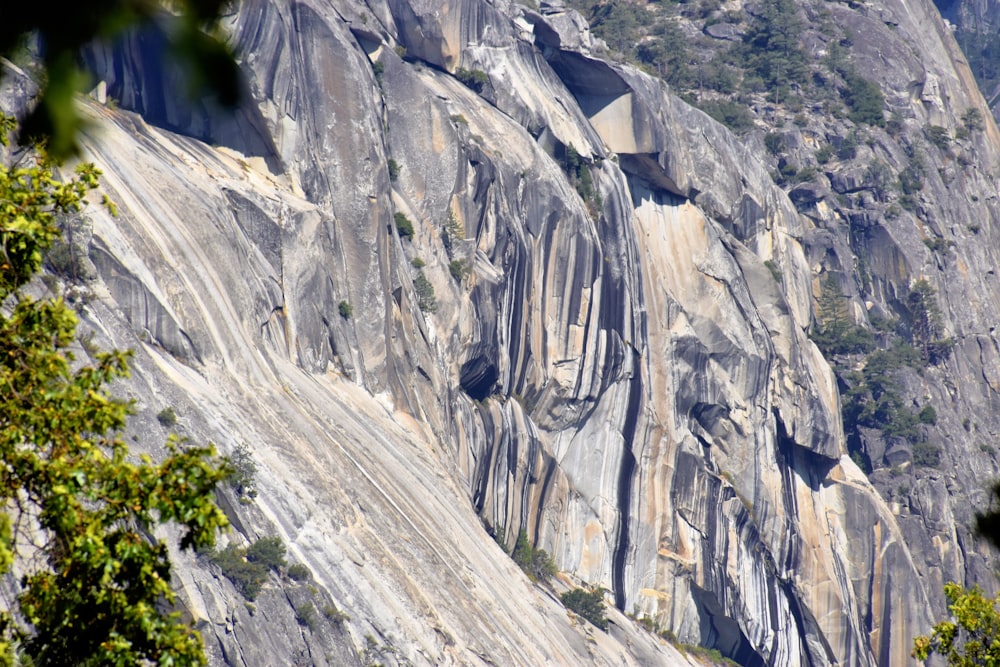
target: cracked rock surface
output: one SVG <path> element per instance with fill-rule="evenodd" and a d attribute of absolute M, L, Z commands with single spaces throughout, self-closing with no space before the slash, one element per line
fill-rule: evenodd
<path fill-rule="evenodd" d="M 166 434 L 154 417 L 166 405 L 176 409 L 179 434 L 231 451 L 245 443 L 258 467 L 254 501 L 224 495 L 237 543 L 277 534 L 313 577 L 306 584 L 273 576 L 256 602 L 248 603 L 204 556 L 176 554 L 184 599 L 218 665 L 445 665 L 686 664 L 685 655 L 626 616 L 635 616 L 747 665 L 904 665 L 915 637 L 944 612 L 943 581 L 987 582 L 992 556 L 970 536 L 971 516 L 998 464 L 983 448 L 999 430 L 1000 367 L 997 199 L 993 185 L 1000 135 L 989 118 L 967 170 L 948 182 L 931 173 L 922 218 L 846 220 L 824 203 L 832 194 L 864 191 L 865 173 L 833 170 L 822 186 L 786 191 L 774 184 L 762 153 L 637 69 L 604 59 L 578 14 L 551 4 L 534 11 L 502 0 L 348 2 L 244 0 L 228 21 L 251 99 L 232 117 L 184 101 L 172 76 L 157 69 L 156 39 L 139 37 L 86 55 L 119 109 L 87 102 L 86 156 L 104 171 L 103 188 L 121 209 L 116 219 L 96 206 L 87 211 L 88 301 L 81 305 L 82 327 L 99 344 L 136 349 L 131 380 L 119 387 L 138 407 L 128 435 L 154 453 Z M 938 469 L 909 472 L 905 495 L 886 467 L 867 477 L 848 456 L 836 376 L 808 335 L 822 271 L 849 271 L 858 246 L 844 241 L 850 223 L 867 230 L 864 260 L 880 307 L 891 308 L 918 275 L 934 284 L 954 350 L 947 362 L 906 377 L 908 396 L 934 400 L 945 463 Z M 915 39 L 923 49 L 887 58 L 877 76 L 888 91 L 922 81 L 918 95 L 898 99 L 919 123 L 954 124 L 962 109 L 983 103 L 947 32 L 926 27 L 935 7 L 922 0 L 904 7 L 885 2 L 896 24 L 883 53 Z M 606 588 L 612 629 L 606 634 L 564 611 L 555 592 L 531 583 L 505 554 L 521 530 L 553 557 L 561 573 L 555 590 L 581 584 Z M 921 241 L 930 229 L 954 242 L 943 259 Z M 479 71 L 486 82 L 463 86 L 461 74 Z M 412 233 L 400 234 L 397 213 L 412 221 Z M 974 437 L 959 424 L 975 414 Z"/>

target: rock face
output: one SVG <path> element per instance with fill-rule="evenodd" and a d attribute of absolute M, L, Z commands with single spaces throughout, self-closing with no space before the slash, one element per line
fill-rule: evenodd
<path fill-rule="evenodd" d="M 94 122 L 85 146 L 121 212 L 117 219 L 92 206 L 87 238 L 93 273 L 80 314 L 95 343 L 136 348 L 133 379 L 121 389 L 136 399 L 135 439 L 153 451 L 164 436 L 153 415 L 173 405 L 182 435 L 216 442 L 226 452 L 246 443 L 258 467 L 258 498 L 246 505 L 227 495 L 237 541 L 278 534 L 313 575 L 308 585 L 274 579 L 251 606 L 205 558 L 179 554 L 179 581 L 216 664 L 684 664 L 681 654 L 625 617 L 632 614 L 747 665 L 904 665 L 915 637 L 943 612 L 943 581 L 986 582 L 991 556 L 970 537 L 971 508 L 985 504 L 983 485 L 998 468 L 986 445 L 997 435 L 1000 369 L 997 199 L 990 175 L 996 173 L 1000 134 L 989 120 L 959 170 L 951 156 L 937 154 L 916 214 L 893 218 L 860 206 L 850 219 L 825 203 L 830 197 L 865 191 L 867 172 L 834 169 L 821 185 L 786 192 L 774 184 L 758 141 L 743 141 L 644 73 L 601 58 L 579 15 L 553 4 L 534 11 L 508 2 L 393 0 L 382 3 L 244 0 L 229 21 L 250 96 L 235 118 L 181 103 L 175 79 L 159 71 L 156 35 L 94 50 L 85 57 L 121 110 L 86 104 Z M 908 396 L 937 406 L 937 425 L 928 433 L 945 448 L 942 468 L 905 472 L 912 486 L 902 492 L 885 467 L 868 478 L 847 455 L 837 382 L 809 335 L 820 272 L 851 273 L 861 261 L 867 268 L 873 300 L 864 313 L 897 308 L 915 277 L 925 277 L 939 293 L 945 331 L 957 341 L 949 359 L 907 379 Z M 882 36 L 883 64 L 870 70 L 914 133 L 928 123 L 954 128 L 962 111 L 984 104 L 932 4 L 884 2 L 894 28 L 873 7 L 835 7 L 843 23 Z M 615 608 L 609 635 L 568 617 L 549 590 L 531 585 L 489 536 L 510 548 L 521 530 L 555 558 L 563 582 L 605 587 Z M 903 161 L 901 144 L 880 130 L 865 149 Z M 931 234 L 951 242 L 940 254 L 921 241 Z M 413 233 L 401 235 L 396 213 L 412 221 Z"/>
<path fill-rule="evenodd" d="M 1000 78 L 994 66 L 998 46 L 997 35 L 1000 30 L 1000 4 L 993 0 L 982 2 L 971 2 L 959 0 L 937 0 L 935 4 L 948 24 L 967 59 L 970 68 L 979 83 L 988 104 L 993 111 L 995 118 L 1000 104 Z"/>

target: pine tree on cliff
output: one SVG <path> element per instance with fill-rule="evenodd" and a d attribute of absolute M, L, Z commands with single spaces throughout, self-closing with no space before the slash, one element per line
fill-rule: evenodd
<path fill-rule="evenodd" d="M 871 333 L 853 324 L 848 311 L 848 299 L 840 290 L 839 283 L 833 274 L 829 274 L 821 286 L 821 292 L 817 302 L 817 327 L 810 336 L 825 355 L 863 353 L 869 351 L 875 342 Z"/>

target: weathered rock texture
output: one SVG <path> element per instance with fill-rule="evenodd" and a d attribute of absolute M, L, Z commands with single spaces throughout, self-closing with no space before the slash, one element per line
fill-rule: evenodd
<path fill-rule="evenodd" d="M 969 64 L 980 85 L 987 102 L 993 111 L 995 118 L 1000 108 L 1000 73 L 996 69 L 997 55 L 1000 50 L 1000 4 L 993 0 L 935 0 L 935 4 L 955 35 L 956 40 L 966 56 Z"/>
<path fill-rule="evenodd" d="M 997 434 L 1000 295 L 995 182 L 1000 135 L 990 121 L 959 170 L 949 155 L 937 155 L 917 216 L 869 217 L 862 245 L 876 306 L 889 312 L 915 276 L 925 276 L 939 292 L 946 329 L 958 342 L 950 359 L 912 378 L 911 393 L 938 406 L 936 437 L 946 448 L 943 469 L 906 472 L 913 487 L 898 493 L 885 470 L 878 490 L 847 456 L 834 374 L 807 335 L 820 272 L 856 270 L 858 244 L 823 189 L 793 200 L 772 182 L 761 154 L 645 74 L 599 58 L 579 16 L 556 7 L 534 11 L 500 0 L 345 2 L 244 0 L 230 20 L 250 99 L 234 119 L 182 103 L 174 77 L 158 72 L 155 37 L 93 51 L 86 58 L 123 111 L 87 103 L 93 120 L 85 154 L 105 171 L 104 188 L 121 209 L 117 220 L 92 207 L 92 297 L 80 310 L 96 342 L 136 348 L 133 379 L 121 389 L 138 400 L 134 434 L 148 448 L 165 436 L 153 416 L 167 404 L 176 408 L 183 435 L 216 441 L 225 452 L 246 442 L 259 466 L 257 500 L 230 506 L 238 540 L 277 533 L 313 575 L 312 587 L 274 579 L 255 606 L 247 605 L 208 561 L 182 555 L 178 578 L 217 664 L 675 664 L 682 655 L 616 612 L 609 636 L 568 619 L 555 596 L 525 579 L 487 533 L 511 546 L 521 528 L 554 558 L 566 581 L 605 587 L 614 605 L 747 665 L 904 665 L 913 641 L 942 612 L 941 583 L 985 579 L 991 556 L 970 538 L 969 521 L 997 462 L 978 446 Z M 872 75 L 911 128 L 957 125 L 960 112 L 983 103 L 932 3 L 831 6 L 838 20 L 871 33 Z M 307 605 L 346 612 L 346 622 L 317 613 L 313 627 L 295 621 Z M 460 69 L 483 71 L 489 78 L 477 94 L 452 75 Z M 879 130 L 870 150 L 902 160 L 900 145 Z M 920 241 L 930 233 L 954 242 L 942 258 Z M 399 211 L 414 223 L 414 235 L 401 238 L 392 220 Z M 414 287 L 421 274 L 433 287 L 436 309 Z M 851 177 L 832 168 L 827 186 L 846 190 Z M 959 425 L 972 415 L 974 437 Z"/>

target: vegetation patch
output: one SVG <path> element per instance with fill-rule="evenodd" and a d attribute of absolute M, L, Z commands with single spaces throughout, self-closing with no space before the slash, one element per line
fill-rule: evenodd
<path fill-rule="evenodd" d="M 841 386 L 844 432 L 857 434 L 860 427 L 878 430 L 885 439 L 901 438 L 909 444 L 915 467 L 937 467 L 941 460 L 941 448 L 924 440 L 924 428 L 937 424 L 937 413 L 932 405 L 924 405 L 918 412 L 904 396 L 902 373 L 907 367 L 919 373 L 930 364 L 940 363 L 950 352 L 953 341 L 941 336 L 940 313 L 933 288 L 924 278 L 915 281 L 904 301 L 903 318 L 897 322 L 878 322 L 881 337 L 890 343 L 885 347 L 877 350 L 876 337 L 872 332 L 854 324 L 849 317 L 845 297 L 841 294 L 836 279 L 831 275 L 823 283 L 817 309 L 817 325 L 810 335 L 822 352 L 832 360 Z M 848 440 L 853 444 L 851 457 L 865 473 L 871 473 L 874 463 L 856 446 L 860 439 L 856 436 Z"/>
<path fill-rule="evenodd" d="M 306 566 L 300 563 L 294 563 L 296 564 L 289 565 L 286 572 L 290 578 L 297 582 L 304 582 L 312 579 L 312 573 Z"/>
<path fill-rule="evenodd" d="M 714 665 L 738 667 L 738 663 L 728 658 L 724 657 L 718 649 L 711 649 L 692 644 L 680 644 L 679 648 L 688 655 L 693 656 L 708 661 Z"/>
<path fill-rule="evenodd" d="M 226 479 L 230 487 L 242 498 L 255 498 L 257 493 L 255 486 L 257 467 L 249 447 L 245 442 L 234 447 L 233 454 L 229 457 L 230 471 Z"/>
<path fill-rule="evenodd" d="M 413 224 L 405 214 L 401 212 L 396 212 L 394 215 L 394 223 L 401 238 L 412 238 L 414 234 L 414 228 Z"/>
<path fill-rule="evenodd" d="M 950 619 L 936 624 L 930 635 L 917 637 L 914 641 L 913 657 L 923 662 L 935 653 L 947 659 L 947 664 L 958 667 L 1000 664 L 1000 597 L 995 599 L 986 597 L 980 588 L 964 589 L 958 583 L 950 582 L 943 587 L 949 603 Z"/>
<path fill-rule="evenodd" d="M 590 161 L 583 158 L 571 144 L 565 150 L 561 163 L 571 183 L 575 188 L 583 201 L 587 204 L 592 216 L 603 204 L 601 196 L 594 185 Z"/>
<path fill-rule="evenodd" d="M 947 128 L 935 125 L 931 125 L 924 130 L 928 141 L 941 150 L 945 150 L 951 145 L 951 136 Z"/>
<path fill-rule="evenodd" d="M 848 312 L 848 299 L 841 291 L 836 277 L 831 273 L 822 284 L 820 296 L 818 300 L 817 318 L 818 322 L 811 335 L 812 339 L 826 356 L 865 353 L 874 348 L 874 337 L 871 332 L 854 324 Z"/>
<path fill-rule="evenodd" d="M 520 530 L 511 558 L 529 577 L 533 581 L 547 581 L 556 574 L 557 570 L 556 564 L 545 550 L 535 548 L 530 544 L 526 531 Z"/>
<path fill-rule="evenodd" d="M 345 622 L 351 620 L 349 615 L 340 610 L 337 606 L 332 603 L 323 608 L 322 611 L 323 615 L 330 621 L 336 625 L 341 625 Z"/>
<path fill-rule="evenodd" d="M 477 69 L 467 69 L 463 67 L 459 67 L 455 73 L 456 78 L 467 87 L 478 93 L 482 93 L 489 81 L 488 75 L 484 71 Z"/>
<path fill-rule="evenodd" d="M 414 289 L 417 300 L 417 304 L 421 311 L 435 313 L 438 307 L 434 288 L 422 270 L 419 270 L 414 282 Z"/>
<path fill-rule="evenodd" d="M 741 134 L 747 132 L 755 127 L 752 114 L 746 106 L 727 99 L 710 99 L 698 103 L 699 107 L 714 119 L 724 124 L 736 133 Z"/>
<path fill-rule="evenodd" d="M 255 600 L 267 578 L 268 572 L 272 570 L 278 572 L 284 564 L 285 546 L 279 537 L 260 538 L 246 548 L 231 544 L 222 550 L 211 554 L 208 560 L 220 567 L 224 576 L 228 578 L 242 595 L 249 601 Z"/>
<path fill-rule="evenodd" d="M 924 441 L 915 443 L 912 448 L 913 464 L 920 467 L 936 468 L 940 465 L 942 450 L 940 447 Z"/>
<path fill-rule="evenodd" d="M 171 428 L 177 424 L 177 416 L 173 406 L 168 406 L 160 411 L 157 415 L 158 422 L 163 426 L 167 428 Z"/>
<path fill-rule="evenodd" d="M 608 629 L 608 622 L 605 616 L 604 589 L 595 588 L 588 591 L 580 588 L 563 593 L 560 597 L 565 607 L 588 621 L 598 628 L 605 631 Z"/>
<path fill-rule="evenodd" d="M 295 607 L 295 615 L 297 623 L 303 627 L 307 627 L 311 630 L 315 630 L 318 619 L 315 607 L 312 602 L 307 601 Z"/>
<path fill-rule="evenodd" d="M 456 244 L 465 240 L 465 229 L 463 224 L 458 218 L 453 210 L 449 207 L 447 219 L 444 226 L 442 241 L 450 257 L 456 248 Z"/>
<path fill-rule="evenodd" d="M 958 129 L 962 134 L 958 138 L 967 138 L 973 133 L 982 131 L 985 127 L 981 111 L 977 108 L 969 108 L 961 115 L 962 126 Z"/>
<path fill-rule="evenodd" d="M 843 100 L 849 109 L 848 117 L 855 123 L 872 125 L 880 127 L 885 127 L 884 108 L 885 102 L 884 97 L 878 85 L 856 73 L 852 68 L 842 73 L 846 83 L 846 87 L 842 93 Z"/>
<path fill-rule="evenodd" d="M 470 270 L 466 261 L 461 259 L 454 259 L 449 264 L 449 271 L 453 279 L 460 282 L 469 274 Z"/>

